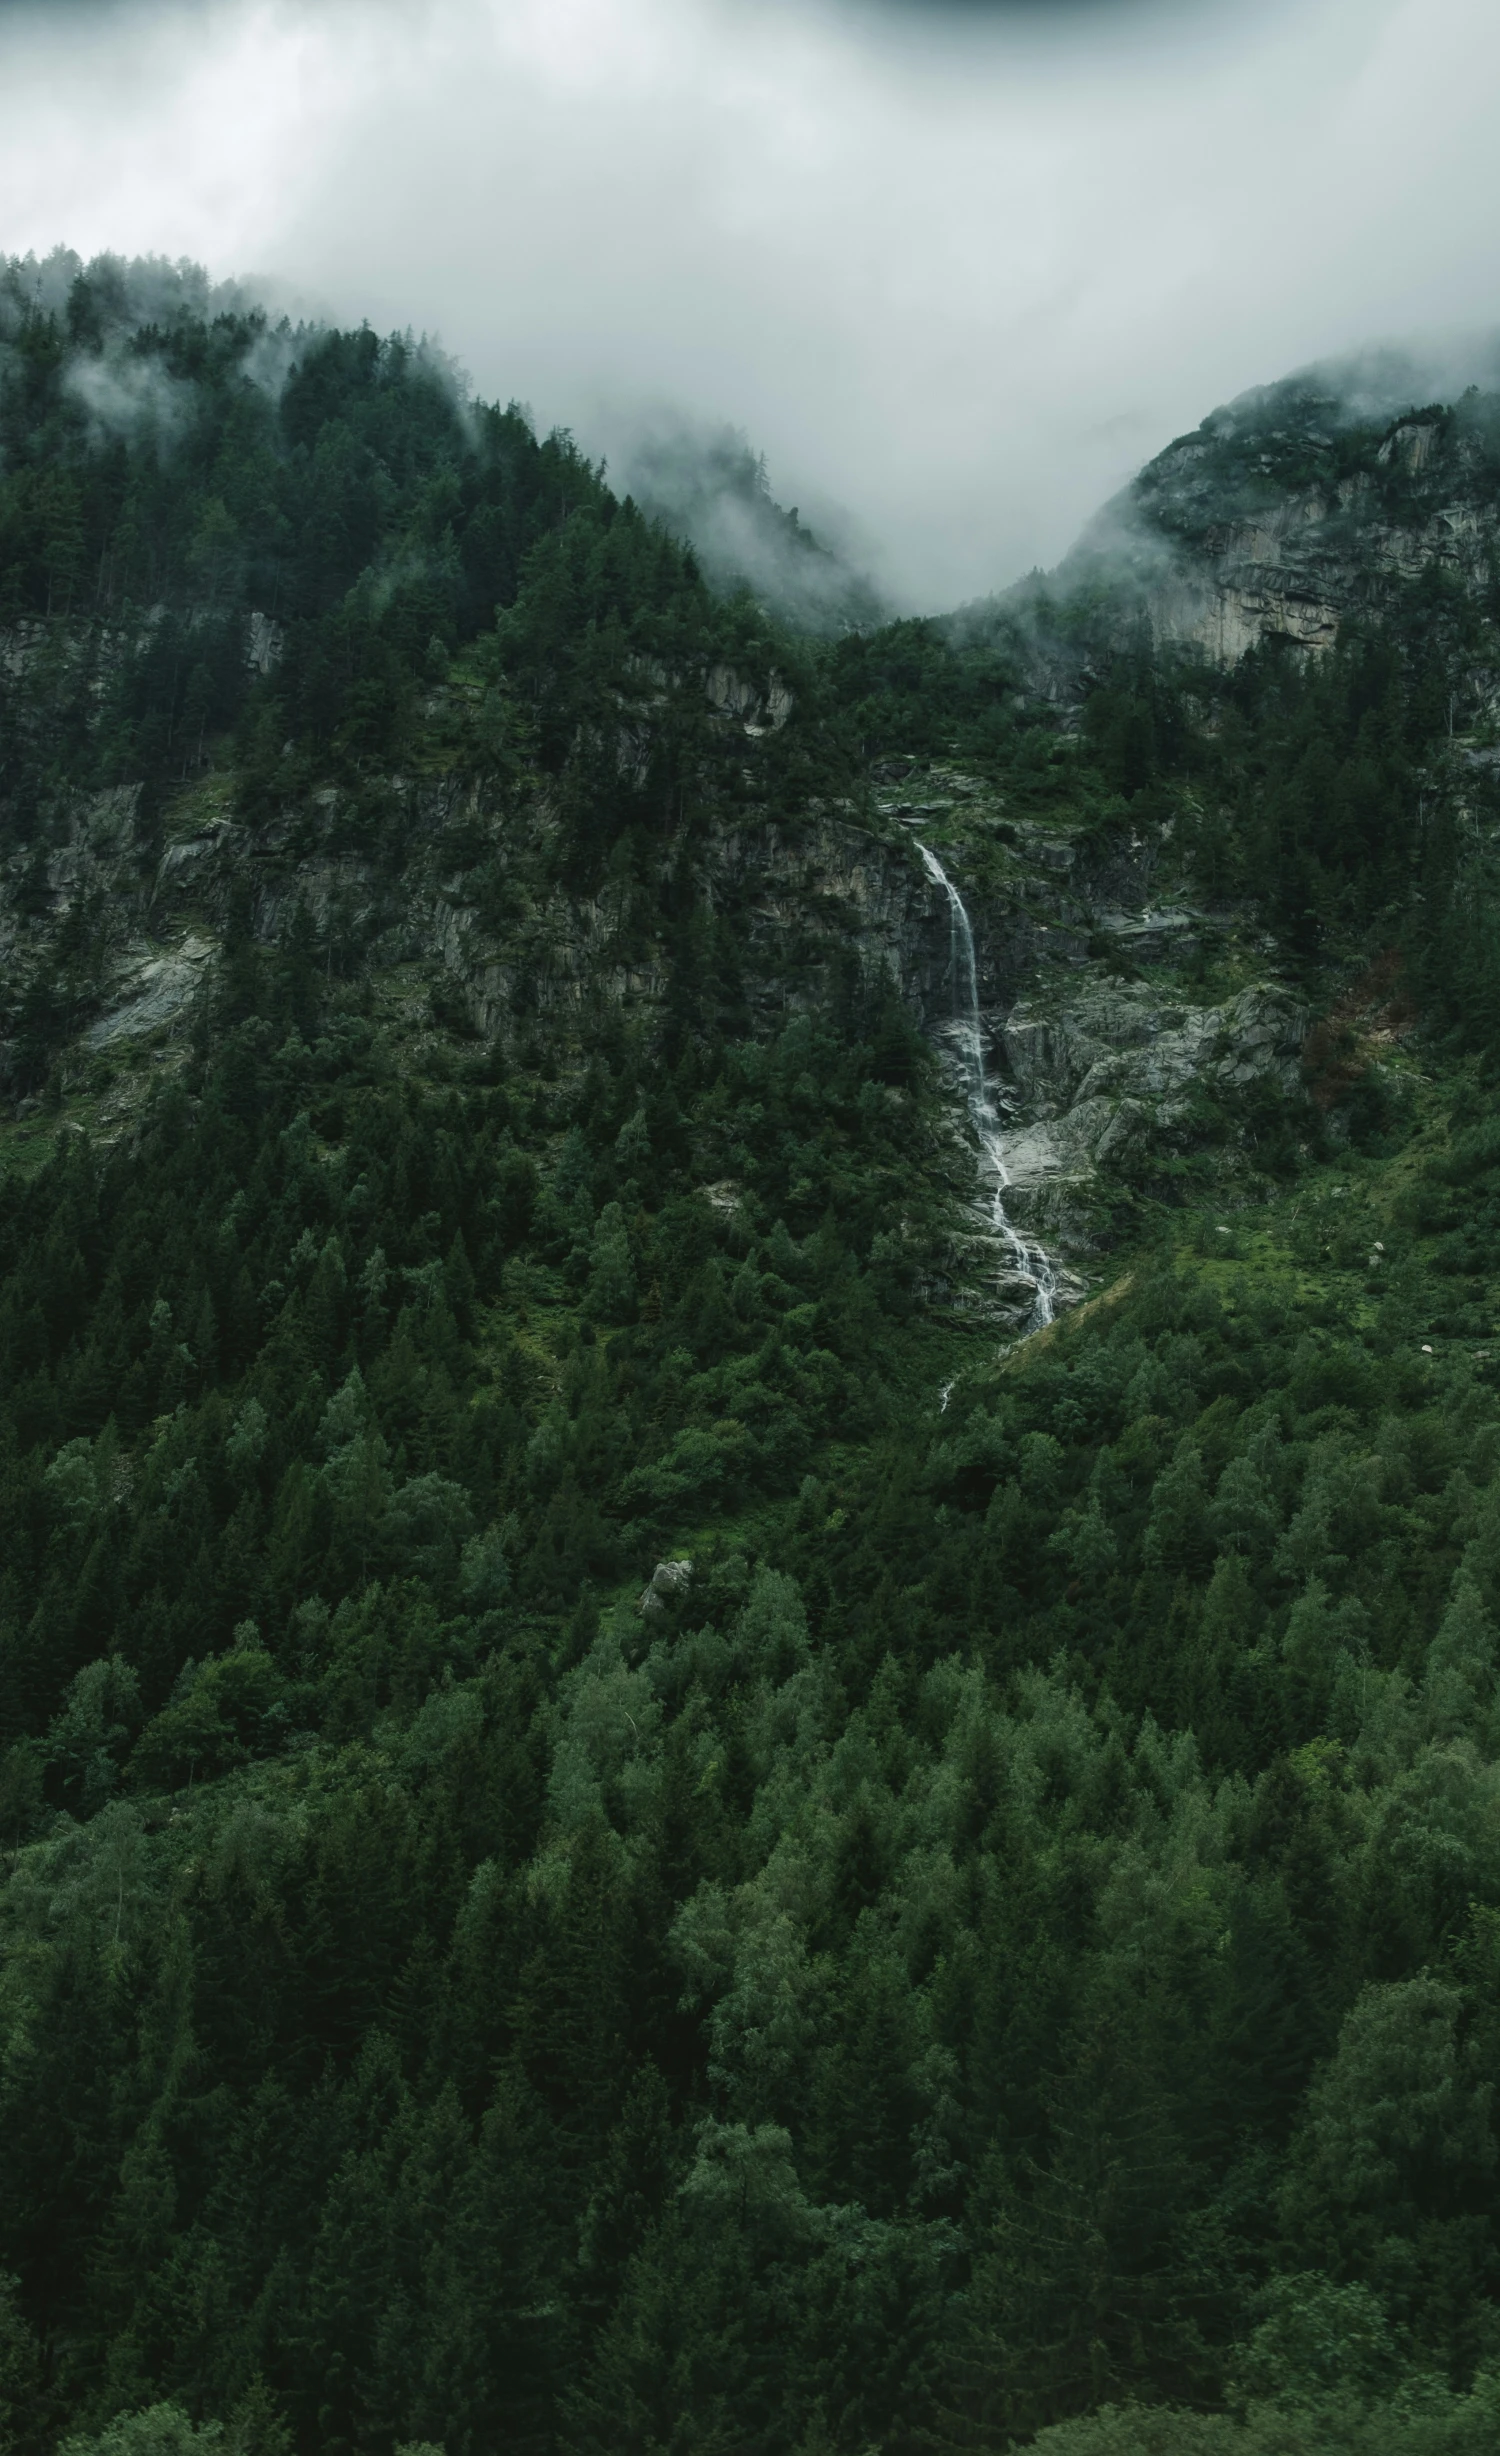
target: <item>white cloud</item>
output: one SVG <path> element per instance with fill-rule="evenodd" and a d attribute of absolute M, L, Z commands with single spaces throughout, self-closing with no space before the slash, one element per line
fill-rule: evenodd
<path fill-rule="evenodd" d="M 0 168 L 0 245 L 197 254 L 217 273 L 265 273 L 347 317 L 437 330 L 485 392 L 519 396 L 593 443 L 663 402 L 749 429 L 784 500 L 841 502 L 884 548 L 888 575 L 921 603 L 967 596 L 1061 553 L 1088 512 L 1142 457 L 1230 392 L 1373 337 L 1496 319 L 1500 156 L 1491 136 L 1500 75 L 1500 21 L 1482 0 L 1301 0 L 1301 6 L 1195 7 L 996 20 L 758 0 L 221 0 L 210 8 L 138 5 L 84 18 L 25 13 L 0 21 L 0 87 L 11 106 Z"/>
<path fill-rule="evenodd" d="M 68 387 L 86 410 L 98 436 L 138 435 L 155 431 L 165 442 L 173 438 L 185 421 L 191 398 L 188 386 L 176 382 L 154 362 L 101 355 L 76 359 L 68 374 Z"/>

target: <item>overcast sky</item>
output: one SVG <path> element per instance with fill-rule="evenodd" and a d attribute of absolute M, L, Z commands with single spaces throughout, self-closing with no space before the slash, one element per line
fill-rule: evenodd
<path fill-rule="evenodd" d="M 951 604 L 1058 558 L 1090 511 L 1159 445 L 1239 389 L 1368 340 L 1489 328 L 1500 322 L 1500 13 L 1493 0 L 1127 0 L 952 8 L 843 0 L 140 0 L 31 7 L 0 4 L 0 252 L 73 248 L 193 256 L 217 275 L 262 275 L 326 313 L 437 333 L 486 395 L 519 398 L 600 450 L 660 404 L 741 425 L 767 454 L 774 490 L 815 519 L 826 502 L 845 507 L 879 576 L 914 604 Z"/>

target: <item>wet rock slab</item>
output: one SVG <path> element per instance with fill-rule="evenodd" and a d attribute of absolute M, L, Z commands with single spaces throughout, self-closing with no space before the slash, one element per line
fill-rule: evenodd
<path fill-rule="evenodd" d="M 118 1003 L 89 1029 L 85 1036 L 87 1045 L 96 1050 L 130 1038 L 142 1037 L 179 1018 L 196 994 L 215 950 L 210 940 L 190 933 L 175 950 L 139 957 L 129 964 L 113 985 Z"/>

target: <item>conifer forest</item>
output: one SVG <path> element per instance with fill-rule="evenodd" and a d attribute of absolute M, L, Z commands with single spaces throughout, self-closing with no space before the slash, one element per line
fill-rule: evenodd
<path fill-rule="evenodd" d="M 432 346 L 215 308 L 189 277 L 12 261 L 0 281 L 0 2435 L 5 2456 L 1121 2456 L 1479 2456 L 1500 2426 L 1500 396 L 1359 410 L 1297 383 L 1246 396 L 1147 465 L 1119 522 L 1048 577 L 941 619 L 799 610 L 726 578 L 571 440 L 476 398 Z M 1281 593 L 1232 569 L 1235 537 L 1289 503 L 1317 506 L 1316 545 Z M 791 566 L 827 579 L 827 551 L 746 466 L 735 479 Z"/>

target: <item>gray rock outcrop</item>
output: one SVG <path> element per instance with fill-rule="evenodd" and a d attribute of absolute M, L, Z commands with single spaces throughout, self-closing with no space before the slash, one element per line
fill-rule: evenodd
<path fill-rule="evenodd" d="M 1097 1200 L 1100 1174 L 1117 1168 L 1156 1136 L 1187 1120 L 1197 1096 L 1230 1099 L 1260 1084 L 1294 1092 L 1308 1013 L 1280 983 L 1256 983 L 1217 1005 L 1192 1006 L 1153 986 L 1095 976 L 1020 1001 L 1004 1023 L 1003 1045 L 1020 1106 L 1031 1117 L 1002 1138 L 1009 1215 L 1033 1231 L 1086 1241 L 1088 1213 Z"/>
<path fill-rule="evenodd" d="M 692 1579 L 692 1563 L 689 1558 L 660 1561 L 656 1564 L 651 1577 L 640 1597 L 637 1608 L 642 1615 L 649 1617 L 659 1615 L 665 1610 L 668 1600 L 687 1591 Z"/>
<path fill-rule="evenodd" d="M 121 1040 L 145 1036 L 180 1017 L 192 1002 L 205 979 L 216 948 L 209 939 L 190 931 L 175 948 L 161 954 L 141 950 L 123 966 L 114 985 L 117 1002 L 89 1028 L 84 1037 L 89 1047 L 102 1050 Z"/>

